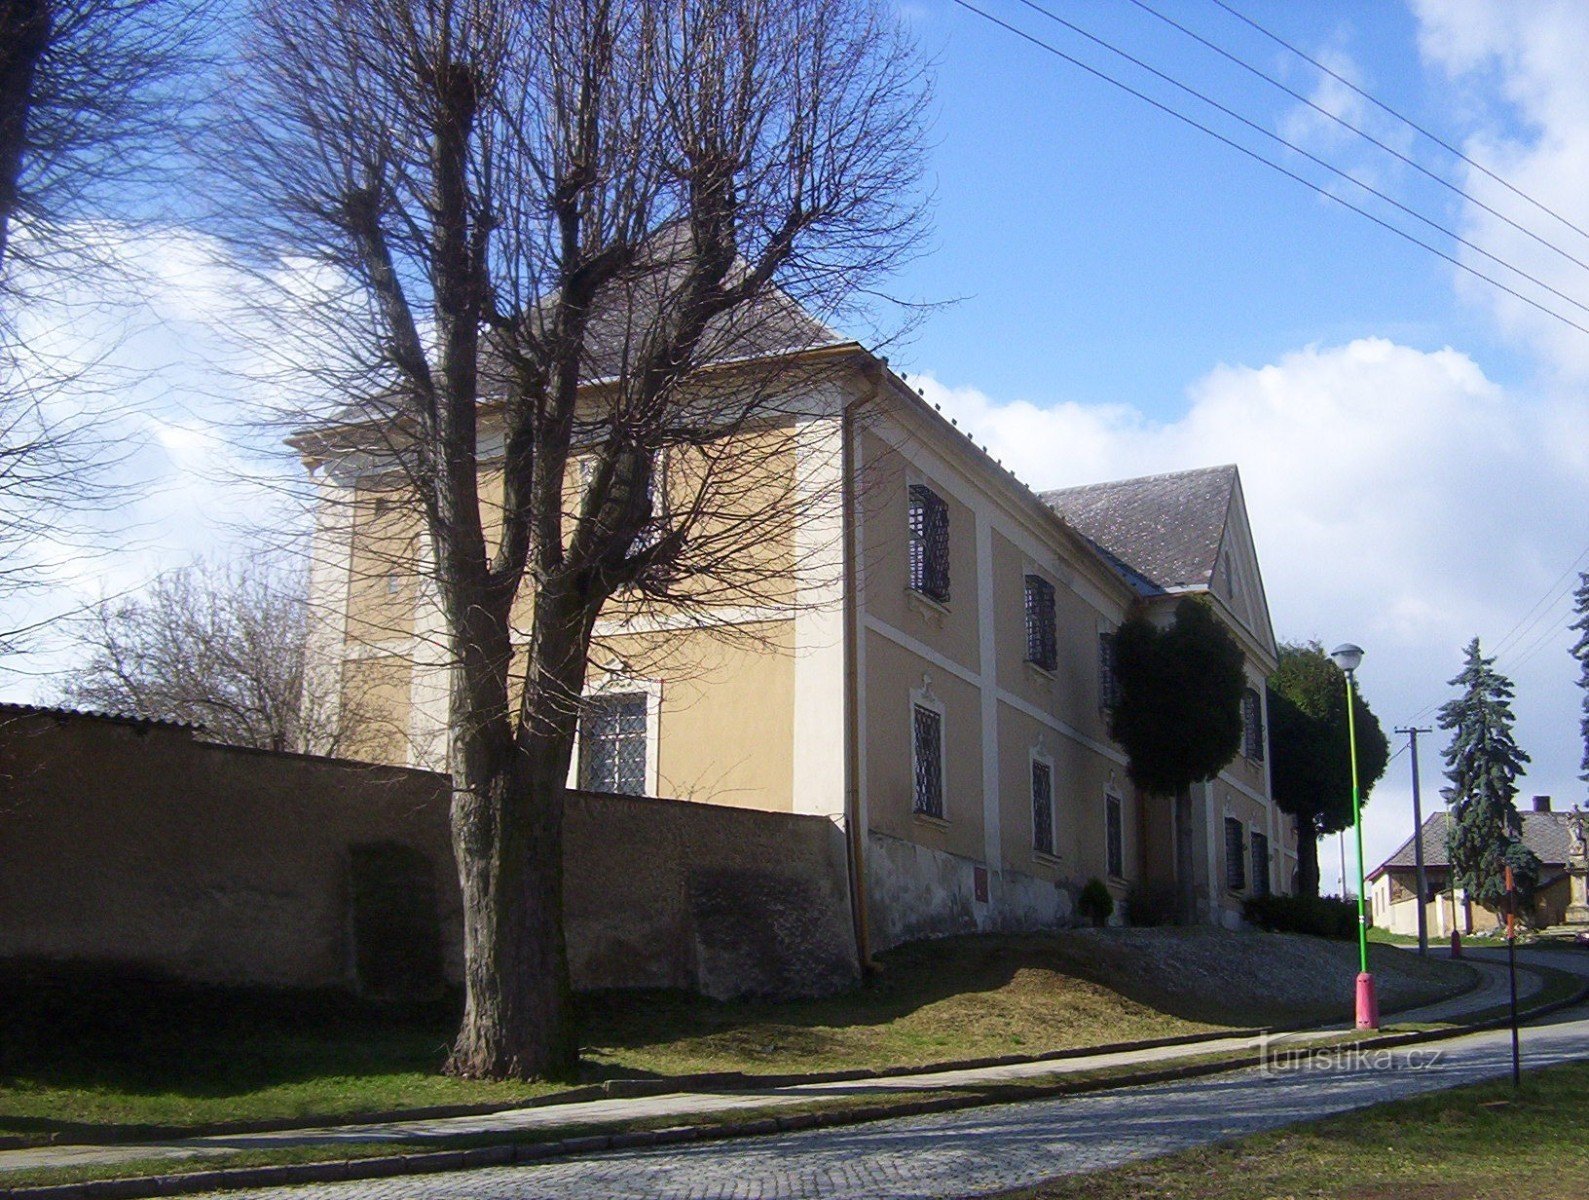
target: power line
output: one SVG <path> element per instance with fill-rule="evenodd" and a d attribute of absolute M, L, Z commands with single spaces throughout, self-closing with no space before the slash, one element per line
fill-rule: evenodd
<path fill-rule="evenodd" d="M 1021 4 L 1200 101 L 1263 136 L 1298 154 L 1324 169 L 1480 255 L 1585 312 L 1589 312 L 1589 306 L 1476 244 L 1455 231 L 1426 216 L 1281 135 L 1256 122 L 1198 90 L 1055 13 L 1032 0 L 1018 0 Z M 1558 251 L 1582 267 L 1589 269 L 1589 264 Z"/>
<path fill-rule="evenodd" d="M 1354 83 L 1239 11 L 1223 0 L 1211 0 L 1217 6 L 1342 84 L 1353 92 L 1439 146 L 1535 207 L 1582 236 L 1589 238 L 1589 232 L 1513 185 L 1502 177 L 1439 136 L 1366 91 Z"/>
<path fill-rule="evenodd" d="M 1548 605 L 1558 597 L 1562 584 L 1570 579 L 1579 566 L 1589 557 L 1589 546 L 1585 546 L 1582 550 L 1561 574 L 1552 582 L 1524 615 L 1497 643 L 1492 653 L 1500 655 L 1514 639 L 1514 634 L 1519 638 L 1528 636 L 1528 631 L 1523 629 L 1524 623 L 1534 624 L 1538 621 L 1529 622 L 1541 605 Z M 1574 586 L 1569 582 L 1568 591 Z"/>
<path fill-rule="evenodd" d="M 1242 144 L 1094 66 L 1076 58 L 1055 46 L 989 13 L 966 0 L 953 0 L 956 5 L 1060 59 L 1133 96 L 1256 161 L 1362 216 L 1373 223 L 1571 328 L 1589 335 L 1589 328 L 1401 228 Z"/>
<path fill-rule="evenodd" d="M 1584 269 L 1589 270 L 1588 263 L 1497 210 L 1463 188 L 1424 166 L 1416 160 L 1339 115 L 1328 110 L 1310 98 L 1153 7 L 1144 0 L 1129 0 L 1137 7 L 1274 87 L 1328 119 L 1364 139 L 1378 148 L 1548 249 Z"/>

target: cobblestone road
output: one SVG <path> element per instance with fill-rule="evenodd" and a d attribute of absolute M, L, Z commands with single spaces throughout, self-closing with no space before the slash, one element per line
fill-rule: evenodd
<path fill-rule="evenodd" d="M 1177 1083 L 824 1130 L 661 1150 L 625 1152 L 531 1166 L 227 1195 L 237 1200 L 557 1200 L 606 1196 L 615 1200 L 759 1200 L 776 1197 L 940 1198 L 982 1195 L 1059 1175 L 1087 1171 L 1396 1098 L 1503 1075 L 1509 1070 L 1509 1035 L 1502 1030 L 1394 1052 L 1381 1050 L 1366 1063 L 1317 1063 L 1307 1069 L 1272 1073 L 1250 1071 Z M 1589 1018 L 1581 1007 L 1524 1031 L 1524 1056 L 1529 1067 L 1589 1057 Z"/>

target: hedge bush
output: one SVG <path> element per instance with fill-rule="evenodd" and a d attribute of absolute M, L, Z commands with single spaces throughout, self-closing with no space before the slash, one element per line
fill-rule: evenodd
<path fill-rule="evenodd" d="M 1094 877 L 1082 888 L 1077 900 L 1076 906 L 1078 913 L 1096 927 L 1103 927 L 1114 912 L 1114 901 L 1104 882 Z"/>
<path fill-rule="evenodd" d="M 1271 895 L 1248 899 L 1244 905 L 1244 914 L 1248 922 L 1266 930 L 1306 934 L 1341 940 L 1354 940 L 1358 933 L 1358 910 L 1356 901 L 1334 897 L 1319 897 Z"/>

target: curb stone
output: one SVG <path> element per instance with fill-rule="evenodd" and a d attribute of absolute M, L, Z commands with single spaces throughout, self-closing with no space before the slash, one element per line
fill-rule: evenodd
<path fill-rule="evenodd" d="M 1054 1082 L 1047 1085 L 996 1085 L 974 1094 L 861 1105 L 849 1109 L 625 1133 L 589 1135 L 552 1141 L 511 1143 L 462 1151 L 437 1151 L 363 1159 L 208 1170 L 165 1175 L 0 1189 L 0 1200 L 132 1200 L 230 1190 L 439 1173 L 576 1156 L 595 1152 L 688 1142 L 761 1136 L 802 1128 L 848 1126 L 910 1116 L 1185 1080 L 1246 1069 L 1262 1064 L 1263 1054 L 1252 1052 L 1215 1062 L 1185 1064 L 1109 1077 Z M 1334 1048 L 1366 1046 L 1379 1049 L 1446 1040 L 1510 1026 L 1506 1016 L 1472 1025 L 1385 1035 L 1334 1044 Z M 1518 1014 L 1521 1020 L 1531 1021 L 1589 1000 L 1589 981 L 1572 995 Z M 1257 1033 L 1298 1031 L 1294 1030 L 1268 1029 Z M 1048 1056 L 1018 1061 L 1048 1061 Z M 1180 1043 L 1207 1039 L 1195 1036 Z"/>

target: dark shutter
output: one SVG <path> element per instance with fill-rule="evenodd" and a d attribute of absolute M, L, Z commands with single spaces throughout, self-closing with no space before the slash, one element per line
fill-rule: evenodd
<path fill-rule="evenodd" d="M 1117 676 L 1116 635 L 1111 632 L 1099 634 L 1099 706 L 1104 709 L 1112 709 L 1119 701 Z"/>
<path fill-rule="evenodd" d="M 942 718 L 936 710 L 920 705 L 914 705 L 913 712 L 915 782 L 913 809 L 916 813 L 937 818 L 943 818 L 942 735 Z"/>
<path fill-rule="evenodd" d="M 1255 831 L 1251 836 L 1252 868 L 1253 872 L 1252 893 L 1257 896 L 1265 896 L 1269 894 L 1270 872 L 1268 839 L 1266 835 Z"/>
<path fill-rule="evenodd" d="M 1027 661 L 1052 672 L 1057 665 L 1057 638 L 1055 608 L 1055 592 L 1051 583 L 1039 576 L 1028 574 L 1025 578 L 1025 607 L 1027 642 Z"/>
<path fill-rule="evenodd" d="M 949 516 L 946 504 L 936 493 L 922 485 L 911 485 L 909 490 L 910 556 L 910 587 L 940 603 L 948 603 L 950 596 L 949 553 Z"/>
<path fill-rule="evenodd" d="M 1123 831 L 1123 820 L 1120 799 L 1109 795 L 1106 799 L 1106 844 L 1107 870 L 1110 875 L 1117 878 L 1124 878 Z"/>
<path fill-rule="evenodd" d="M 1054 828 L 1052 790 L 1052 771 L 1049 765 L 1034 759 L 1032 763 L 1032 780 L 1031 784 L 1034 838 L 1033 843 L 1035 850 L 1050 855 L 1054 854 Z"/>
<path fill-rule="evenodd" d="M 1234 818 L 1225 818 L 1226 879 L 1227 887 L 1234 892 L 1244 890 L 1246 886 L 1246 840 L 1241 822 Z"/>

